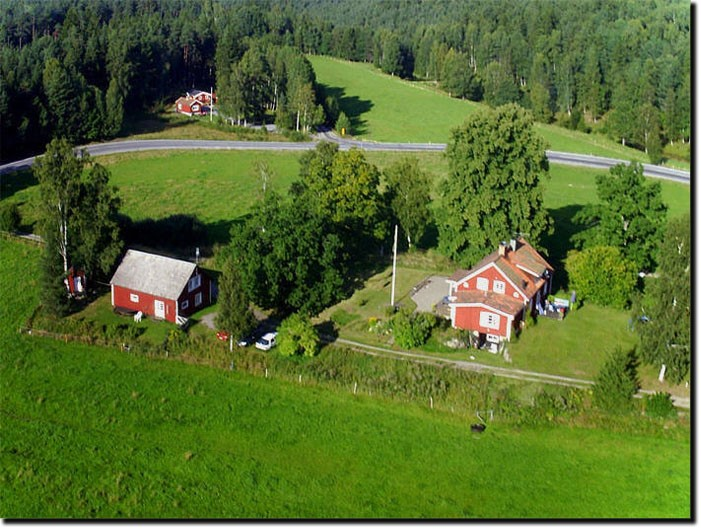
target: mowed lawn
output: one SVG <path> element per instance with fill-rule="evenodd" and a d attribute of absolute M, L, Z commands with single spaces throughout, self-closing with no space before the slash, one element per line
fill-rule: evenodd
<path fill-rule="evenodd" d="M 688 518 L 691 512 L 690 475 L 690 445 L 687 431 L 674 426 L 657 434 L 637 434 L 559 426 L 515 429 L 496 419 L 482 436 L 473 435 L 462 420 L 421 407 L 388 402 L 337 391 L 162 360 L 147 359 L 111 350 L 17 335 L 16 326 L 30 314 L 37 301 L 38 248 L 0 238 L 0 259 L 6 264 L 0 277 L 0 410 L 2 414 L 0 454 L 0 515 L 4 518 L 344 518 L 367 517 L 468 518 Z"/>
<path fill-rule="evenodd" d="M 430 88 L 423 83 L 411 82 L 387 75 L 367 63 L 356 63 L 323 56 L 308 56 L 316 74 L 317 82 L 323 86 L 327 94 L 337 95 L 341 109 L 351 118 L 352 134 L 358 138 L 377 141 L 446 143 L 450 136 L 450 130 L 462 124 L 468 116 L 484 104 L 452 98 L 446 94 Z M 553 150 L 648 162 L 648 158 L 644 153 L 621 145 L 599 134 L 587 134 L 555 126 L 536 123 L 535 128 Z M 673 165 L 688 170 L 689 163 L 674 161 Z"/>

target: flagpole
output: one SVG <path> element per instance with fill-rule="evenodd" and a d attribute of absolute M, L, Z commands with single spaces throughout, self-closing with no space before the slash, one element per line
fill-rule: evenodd
<path fill-rule="evenodd" d="M 394 241 L 393 252 L 394 252 L 393 261 L 392 281 L 391 290 L 391 306 L 393 306 L 394 308 L 395 296 L 396 268 L 397 250 L 398 225 L 395 225 Z"/>

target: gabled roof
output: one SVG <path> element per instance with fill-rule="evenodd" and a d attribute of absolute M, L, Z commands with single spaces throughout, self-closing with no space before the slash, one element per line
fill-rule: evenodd
<path fill-rule="evenodd" d="M 168 299 L 177 299 L 186 287 L 188 281 L 197 267 L 194 263 L 134 250 L 128 250 L 111 280 L 110 284 Z"/>
<path fill-rule="evenodd" d="M 503 276 L 507 278 L 512 284 L 528 298 L 532 298 L 542 285 L 544 281 L 542 277 L 546 270 L 552 273 L 553 267 L 528 243 L 522 237 L 516 240 L 516 251 L 507 246 L 506 256 L 500 256 L 498 249 L 485 257 L 469 270 L 458 270 L 449 278 L 449 282 L 459 283 L 476 275 L 482 270 L 491 265 L 495 266 Z"/>

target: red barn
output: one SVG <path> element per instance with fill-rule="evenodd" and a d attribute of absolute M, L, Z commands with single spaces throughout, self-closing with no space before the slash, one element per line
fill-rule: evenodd
<path fill-rule="evenodd" d="M 188 316 L 212 303 L 213 281 L 194 264 L 190 262 L 134 250 L 128 250 L 110 282 L 111 286 L 112 305 L 116 308 L 138 311 L 158 319 L 164 319 L 174 323 L 183 324 Z"/>
<path fill-rule="evenodd" d="M 472 331 L 480 343 L 486 342 L 493 344 L 492 351 L 502 342 L 510 340 L 514 332 L 518 332 L 528 313 L 535 313 L 543 305 L 552 289 L 553 269 L 537 251 L 522 238 L 511 240 L 509 245 L 500 243 L 498 250 L 487 256 L 469 270 L 459 270 L 448 279 L 450 316 L 453 327 Z"/>

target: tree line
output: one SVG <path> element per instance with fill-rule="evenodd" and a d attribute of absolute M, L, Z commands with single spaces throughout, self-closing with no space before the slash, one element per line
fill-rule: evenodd
<path fill-rule="evenodd" d="M 514 101 L 532 110 L 537 120 L 583 130 L 598 128 L 624 144 L 644 149 L 657 163 L 663 144 L 690 141 L 691 98 L 690 9 L 687 2 L 656 0 L 607 2 L 599 0 L 505 2 L 496 0 L 438 0 L 434 2 L 376 2 L 372 0 L 327 3 L 322 0 L 308 0 L 301 10 L 315 19 L 318 30 L 301 26 L 295 37 L 305 52 L 333 55 L 347 60 L 372 62 L 388 74 L 434 82 L 454 96 L 489 103 L 492 107 Z"/>
<path fill-rule="evenodd" d="M 268 111 L 286 128 L 303 130 L 325 121 L 333 124 L 339 113 L 332 102 L 321 101 L 311 69 L 300 53 L 326 54 L 350 60 L 372 62 L 388 74 L 435 82 L 451 95 L 489 103 L 495 107 L 512 101 L 530 109 L 538 120 L 581 129 L 600 128 L 621 142 L 646 150 L 658 162 L 663 144 L 690 140 L 690 8 L 682 2 L 576 0 L 571 2 L 542 0 L 515 3 L 492 0 L 444 0 L 425 2 L 363 0 L 348 2 L 265 0 L 259 1 L 207 0 L 193 3 L 185 0 L 7 0 L 0 11 L 0 132 L 4 139 L 0 149 L 1 158 L 38 149 L 58 134 L 76 143 L 115 136 L 126 118 L 196 87 L 216 87 L 221 94 L 224 111 L 237 121 L 258 120 Z"/>

